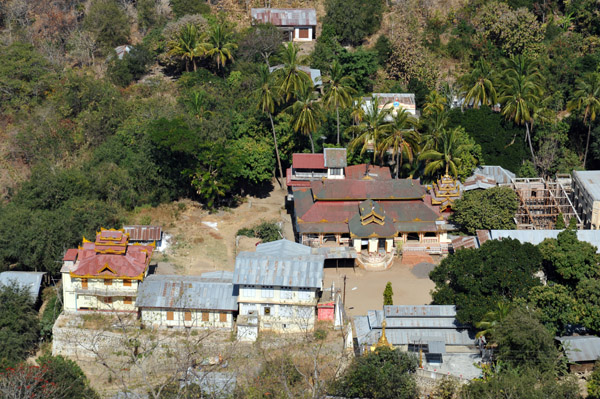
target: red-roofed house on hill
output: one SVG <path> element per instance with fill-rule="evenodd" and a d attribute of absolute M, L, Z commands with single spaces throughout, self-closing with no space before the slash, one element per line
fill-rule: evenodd
<path fill-rule="evenodd" d="M 96 234 L 95 241 L 89 241 L 84 238 L 81 246 L 77 249 L 68 249 L 63 259 L 62 276 L 64 306 L 65 312 L 90 311 L 109 311 L 136 312 L 135 301 L 139 284 L 147 275 L 155 244 L 129 244 L 129 235 L 122 230 L 102 229 Z"/>

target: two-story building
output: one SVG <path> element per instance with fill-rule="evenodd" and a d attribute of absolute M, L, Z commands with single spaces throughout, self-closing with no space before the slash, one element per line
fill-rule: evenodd
<path fill-rule="evenodd" d="M 313 329 L 316 318 L 316 307 L 323 283 L 323 269 L 325 256 L 313 254 L 309 247 L 286 240 L 272 242 L 258 245 L 255 252 L 241 252 L 237 257 L 232 281 L 239 293 L 238 300 L 239 314 L 242 318 L 247 317 L 258 318 L 258 329 L 278 332 L 301 332 Z"/>
<path fill-rule="evenodd" d="M 233 276 L 232 272 L 223 271 L 207 272 L 199 276 L 161 275 L 152 275 L 147 277 L 140 287 L 136 303 L 143 324 L 159 328 L 163 327 L 170 328 L 178 327 L 195 328 L 233 329 L 234 315 L 237 311 L 237 296 L 232 281 Z"/>
<path fill-rule="evenodd" d="M 70 249 L 66 251 L 61 269 L 63 289 L 64 307 L 65 312 L 92 311 L 107 311 L 136 312 L 135 303 L 139 285 L 147 275 L 155 245 L 129 244 L 129 235 L 122 230 L 102 229 L 96 234 L 95 241 L 89 241 L 84 238 L 81 246 L 77 249 Z"/>

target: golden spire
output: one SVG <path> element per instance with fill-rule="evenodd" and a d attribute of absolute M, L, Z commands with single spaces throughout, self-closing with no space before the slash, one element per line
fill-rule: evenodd
<path fill-rule="evenodd" d="M 383 320 L 382 325 L 382 333 L 376 345 L 371 346 L 371 351 L 375 351 L 377 349 L 382 347 L 386 347 L 392 349 L 393 351 L 393 345 L 391 345 L 388 341 L 386 337 L 385 331 L 386 327 L 386 322 L 387 321 Z"/>

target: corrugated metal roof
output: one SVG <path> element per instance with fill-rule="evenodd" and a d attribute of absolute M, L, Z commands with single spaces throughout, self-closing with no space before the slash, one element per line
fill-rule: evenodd
<path fill-rule="evenodd" d="M 345 176 L 347 180 L 373 179 L 384 180 L 390 180 L 392 179 L 389 167 L 381 167 L 376 165 L 361 164 L 357 165 L 353 165 L 345 167 Z"/>
<path fill-rule="evenodd" d="M 232 282 L 215 281 L 214 276 L 210 276 L 206 279 L 201 276 L 155 275 L 149 275 L 139 286 L 136 302 L 136 307 L 183 309 L 227 310 L 232 311 L 237 310 L 237 296 Z"/>
<path fill-rule="evenodd" d="M 500 239 L 509 238 L 516 239 L 523 243 L 527 242 L 536 245 L 548 238 L 556 238 L 561 231 L 562 230 L 490 230 L 490 239 Z M 577 237 L 580 241 L 584 241 L 596 246 L 598 254 L 600 251 L 600 234 L 600 230 L 576 230 Z"/>
<path fill-rule="evenodd" d="M 285 256 L 286 258 L 301 257 L 307 255 L 311 255 L 311 248 L 307 246 L 285 239 L 274 241 L 266 243 L 259 244 L 256 248 L 256 252 L 262 254 L 276 257 L 279 256 Z"/>
<path fill-rule="evenodd" d="M 567 336 L 563 337 L 556 337 L 563 345 L 566 355 L 570 362 L 584 362 L 595 361 L 600 358 L 600 337 L 594 336 Z"/>
<path fill-rule="evenodd" d="M 129 235 L 130 241 L 160 241 L 162 237 L 162 230 L 160 226 L 136 225 L 131 225 L 127 226 L 123 226 L 124 232 Z"/>
<path fill-rule="evenodd" d="M 516 178 L 516 175 L 512 172 L 499 166 L 495 166 L 491 165 L 485 166 L 486 165 L 477 167 L 474 171 L 474 175 L 479 175 L 485 177 L 490 178 L 494 180 L 499 184 L 507 184 L 511 182 L 511 180 Z"/>
<path fill-rule="evenodd" d="M 0 273 L 0 286 L 4 285 L 8 286 L 9 285 L 15 284 L 22 288 L 29 290 L 30 296 L 34 302 L 37 301 L 43 277 L 46 273 L 44 272 L 34 272 L 12 271 L 8 271 Z"/>
<path fill-rule="evenodd" d="M 442 354 L 446 353 L 445 346 L 445 342 L 443 341 L 437 341 L 433 340 L 435 341 L 427 341 L 428 348 L 428 352 L 430 353 L 437 354 Z"/>
<path fill-rule="evenodd" d="M 318 69 L 314 69 L 307 66 L 298 66 L 298 69 L 305 72 L 310 76 L 314 86 L 318 86 L 322 85 L 322 80 L 321 71 Z M 284 67 L 284 64 L 280 64 L 270 67 L 269 68 L 269 72 L 272 72 L 271 73 Z"/>
<path fill-rule="evenodd" d="M 330 168 L 345 168 L 347 165 L 347 150 L 344 148 L 324 148 L 324 163 L 325 167 Z"/>
<path fill-rule="evenodd" d="M 261 23 L 270 23 L 276 26 L 316 26 L 317 24 L 316 9 L 294 9 L 272 8 L 251 8 L 251 18 Z"/>
<path fill-rule="evenodd" d="M 370 199 L 379 200 L 418 199 L 422 199 L 426 193 L 426 188 L 420 184 L 418 180 L 408 179 L 372 180 L 345 180 L 333 180 L 311 181 L 311 189 L 315 200 L 361 200 Z"/>
<path fill-rule="evenodd" d="M 294 153 L 292 156 L 292 165 L 293 169 L 325 169 L 324 162 L 324 158 L 323 154 L 314 154 Z"/>
<path fill-rule="evenodd" d="M 233 278 L 234 284 L 239 284 L 265 286 L 294 287 L 315 288 L 322 288 L 323 274 L 323 268 L 325 257 L 321 255 L 311 255 L 309 247 L 305 247 L 309 250 L 309 254 L 300 256 L 294 253 L 291 256 L 285 253 L 273 254 L 261 252 L 242 252 L 237 256 Z"/>
<path fill-rule="evenodd" d="M 67 250 L 63 258 L 63 261 L 74 261 L 77 259 L 78 253 L 78 249 L 72 248 Z"/>
<path fill-rule="evenodd" d="M 590 195 L 594 201 L 600 200 L 600 171 L 573 171 L 573 178 L 580 182 L 581 184 Z"/>
<path fill-rule="evenodd" d="M 456 307 L 453 305 L 416 305 L 418 306 L 410 305 L 386 305 L 384 308 L 385 318 L 402 317 L 456 317 Z"/>
<path fill-rule="evenodd" d="M 393 104 L 394 102 L 398 102 L 402 104 L 407 105 L 414 107 L 416 103 L 415 98 L 415 93 L 373 93 L 372 98 L 380 98 L 379 104 L 382 106 L 388 103 Z"/>
<path fill-rule="evenodd" d="M 443 342 L 447 345 L 475 346 L 475 333 L 466 329 L 462 330 L 450 329 L 426 330 L 406 329 L 386 329 L 386 338 L 392 345 L 397 346 L 411 344 L 425 344 L 430 341 L 436 341 Z M 374 329 L 361 337 L 357 337 L 360 345 L 366 344 L 369 345 L 375 344 L 381 335 L 381 329 Z"/>
<path fill-rule="evenodd" d="M 413 328 L 417 329 L 426 328 L 436 329 L 445 328 L 457 328 L 461 327 L 454 317 L 435 317 L 431 318 L 425 317 L 403 317 L 399 318 L 393 317 L 388 317 L 385 319 L 387 328 Z M 377 325 L 371 325 L 375 328 L 381 328 L 381 324 L 380 321 Z"/>
<path fill-rule="evenodd" d="M 323 255 L 327 259 L 354 259 L 358 256 L 356 250 L 352 247 L 346 247 L 343 246 L 339 247 L 325 247 L 311 248 L 312 254 L 319 255 Z"/>

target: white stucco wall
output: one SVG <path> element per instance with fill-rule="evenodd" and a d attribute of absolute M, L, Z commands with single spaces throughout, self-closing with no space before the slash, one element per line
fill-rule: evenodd
<path fill-rule="evenodd" d="M 309 42 L 313 40 L 314 34 L 314 28 L 312 27 L 307 26 L 305 27 L 295 27 L 294 30 L 294 36 L 293 41 L 305 42 Z M 300 38 L 300 30 L 303 29 L 308 29 L 308 38 Z"/>
<path fill-rule="evenodd" d="M 123 279 L 111 279 L 111 285 L 105 285 L 105 279 L 87 279 L 87 288 L 83 288 L 82 279 L 77 277 L 71 277 L 69 272 L 63 272 L 62 276 L 64 307 L 65 312 L 75 312 L 83 308 L 87 310 L 114 311 L 126 311 L 131 312 L 136 311 L 135 304 L 139 281 L 137 280 L 130 280 L 132 286 L 125 286 Z M 105 303 L 104 299 L 106 295 L 97 295 L 110 293 L 111 303 Z M 130 304 L 125 303 L 125 298 L 130 298 Z"/>
<path fill-rule="evenodd" d="M 233 317 L 232 312 L 202 311 L 200 310 L 190 310 L 191 316 L 190 322 L 185 320 L 185 310 L 169 309 L 141 308 L 141 318 L 144 323 L 159 328 L 179 327 L 233 329 Z M 167 320 L 167 312 L 173 311 L 173 320 Z M 221 312 L 226 314 L 226 321 L 222 322 L 220 319 Z M 208 314 L 208 321 L 203 321 L 203 313 Z"/>

